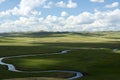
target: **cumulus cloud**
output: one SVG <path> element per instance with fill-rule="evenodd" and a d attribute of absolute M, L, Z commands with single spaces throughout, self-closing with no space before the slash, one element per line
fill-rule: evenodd
<path fill-rule="evenodd" d="M 4 11 L 0 12 L 0 17 L 4 17 L 12 15 L 10 16 L 35 16 L 39 15 L 37 16 L 41 15 L 41 12 L 34 9 L 38 7 L 46 8 L 50 8 L 54 6 L 55 8 L 56 6 L 62 8 L 60 7 L 65 8 L 76 8 L 77 7 L 77 3 L 73 2 L 72 0 L 68 0 L 68 1 L 67 5 L 66 3 L 62 1 L 55 3 L 51 1 L 45 0 L 31 0 L 27 1 L 25 0 L 21 0 L 19 4 L 12 9 L 11 9 Z M 1 0 L 1 2 L 5 1 L 6 0 Z"/>
<path fill-rule="evenodd" d="M 59 2 L 58 3 L 57 1 L 56 6 L 60 7 L 64 7 L 62 8 L 66 7 L 66 3 L 65 3 L 62 1 Z"/>
<path fill-rule="evenodd" d="M 3 11 L 1 12 L 0 13 L 0 17 L 10 16 L 10 11 Z"/>
<path fill-rule="evenodd" d="M 102 11 L 96 10 L 93 12 L 82 12 L 76 15 L 71 15 L 69 14 L 65 11 L 61 12 L 61 14 L 57 16 L 53 15 L 49 15 L 43 18 L 43 17 L 37 15 L 41 15 L 41 12 L 34 9 L 37 7 L 50 8 L 53 6 L 61 7 L 64 8 L 73 8 L 77 7 L 77 3 L 73 2 L 72 0 L 68 0 L 68 2 L 64 3 L 66 2 L 61 1 L 57 3 L 50 2 L 46 0 L 29 0 L 29 2 L 25 0 L 21 0 L 18 6 L 16 6 L 12 9 L 5 11 L 0 12 L 0 17 L 14 15 L 12 16 L 13 18 L 16 14 L 18 17 L 19 18 L 15 20 L 11 20 L 11 18 L 7 20 L 0 22 L 0 32 L 16 32 L 33 31 L 45 30 L 48 31 L 95 31 L 112 30 L 120 30 L 120 9 L 116 9 L 107 11 Z M 118 7 L 114 5 L 118 5 L 120 4 L 116 2 L 116 3 L 112 4 L 114 3 L 110 4 L 112 5 L 111 9 L 113 7 Z M 90 1 L 97 2 L 104 2 L 104 0 L 92 0 Z M 108 7 L 110 8 L 110 6 Z M 25 25 L 22 25 L 23 24 Z"/>
<path fill-rule="evenodd" d="M 32 10 L 37 7 L 42 6 L 45 2 L 47 0 L 31 0 L 27 1 L 25 0 L 21 0 L 21 1 L 18 7 L 16 7 L 12 10 L 13 14 L 26 15 L 28 15 L 31 11 Z"/>
<path fill-rule="evenodd" d="M 62 13 L 61 11 L 61 16 L 64 16 L 62 17 L 67 16 L 68 16 L 68 13 L 64 11 Z"/>
<path fill-rule="evenodd" d="M 119 2 L 114 2 L 111 4 L 109 4 L 104 7 L 108 8 L 112 8 L 117 7 L 119 6 Z"/>
<path fill-rule="evenodd" d="M 71 0 L 69 0 L 67 6 L 69 8 L 76 8 L 77 7 L 77 3 L 76 3 Z"/>
<path fill-rule="evenodd" d="M 103 0 L 89 0 L 92 2 L 100 2 L 100 3 L 105 1 Z"/>
<path fill-rule="evenodd" d="M 48 30 L 55 31 L 102 31 L 106 30 L 104 31 L 111 30 L 120 30 L 120 25 L 119 27 L 120 23 L 120 18 L 119 13 L 120 15 L 120 9 L 116 9 L 112 11 L 108 11 L 100 12 L 102 11 L 97 11 L 93 13 L 87 12 L 83 12 L 78 15 L 74 16 L 71 15 L 66 18 L 61 16 L 61 17 L 54 16 L 50 15 L 45 18 L 42 22 L 44 24 L 48 27 Z"/>
<path fill-rule="evenodd" d="M 101 12 L 99 11 L 95 12 L 92 17 L 94 18 L 94 22 L 90 23 L 92 24 L 85 25 L 87 24 L 83 25 L 86 26 L 82 29 L 84 30 L 88 30 L 92 31 L 93 30 L 100 31 L 104 30 L 102 31 L 106 31 L 109 30 L 107 31 L 112 30 L 120 30 L 120 26 L 118 25 L 120 25 L 119 20 L 120 20 L 120 16 L 117 15 L 120 14 L 120 10 L 118 9 L 114 9 L 116 10 L 110 11 Z"/>
<path fill-rule="evenodd" d="M 44 4 L 43 8 L 50 8 L 55 4 L 52 2 L 47 2 L 49 3 Z"/>
<path fill-rule="evenodd" d="M 6 0 L 0 0 L 0 4 L 5 1 Z"/>
<path fill-rule="evenodd" d="M 14 21 L 10 20 L 12 21 L 8 20 L 10 21 L 5 21 L 4 23 L 0 25 L 0 32 L 20 32 L 33 31 L 46 30 L 47 30 L 47 27 L 42 24 L 41 22 L 43 19 L 42 18 L 32 17 L 26 18 L 28 17 L 21 17 L 17 20 Z M 23 24 L 25 25 L 22 25 Z"/>
<path fill-rule="evenodd" d="M 0 12 L 0 17 L 8 16 L 11 15 L 24 16 L 36 15 L 40 15 L 42 13 L 39 11 L 34 10 L 34 8 L 42 6 L 45 4 L 46 0 L 31 0 L 27 1 L 25 0 L 21 0 L 18 6 L 16 6 L 12 9 L 5 11 Z"/>
<path fill-rule="evenodd" d="M 56 3 L 57 8 L 58 7 L 67 8 L 76 8 L 77 7 L 77 3 L 73 2 L 72 0 L 68 0 L 68 1 L 67 5 L 65 2 L 61 1 Z"/>
<path fill-rule="evenodd" d="M 106 30 L 104 31 L 111 30 L 120 30 L 120 14 L 119 16 L 120 12 L 120 9 L 114 9 L 116 10 L 106 11 L 98 11 L 98 10 L 93 13 L 87 12 L 83 12 L 75 16 L 71 15 L 67 16 L 68 17 L 60 16 L 48 15 L 48 16 L 44 18 L 40 17 L 31 17 L 33 16 L 27 17 L 21 17 L 17 20 L 13 21 L 7 21 L 2 23 L 2 25 L 0 25 L 0 30 L 13 31 L 37 31 L 41 30 L 54 31 L 102 31 Z M 20 25 L 23 24 L 25 25 Z"/>

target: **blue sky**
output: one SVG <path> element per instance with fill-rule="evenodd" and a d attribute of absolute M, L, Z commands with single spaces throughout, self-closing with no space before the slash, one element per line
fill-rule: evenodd
<path fill-rule="evenodd" d="M 0 33 L 5 32 L 16 32 L 35 31 L 45 30 L 48 31 L 108 31 L 115 30 L 113 31 L 120 30 L 120 0 L 0 0 Z"/>

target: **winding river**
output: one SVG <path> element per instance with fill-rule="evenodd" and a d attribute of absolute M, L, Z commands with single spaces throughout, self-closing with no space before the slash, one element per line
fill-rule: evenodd
<path fill-rule="evenodd" d="M 65 54 L 69 52 L 71 50 L 64 50 L 62 51 L 57 53 L 45 54 L 29 55 L 25 55 L 13 56 L 4 57 L 0 58 L 0 65 L 4 65 L 8 67 L 6 68 L 10 71 L 16 72 L 29 73 L 35 73 L 48 72 L 61 72 L 72 73 L 76 75 L 74 76 L 66 79 L 69 80 L 73 80 L 79 78 L 80 78 L 84 75 L 80 72 L 74 71 L 60 70 L 54 70 L 40 71 L 30 71 L 32 72 L 27 71 L 23 71 L 17 70 L 15 66 L 13 64 L 5 63 L 2 61 L 5 59 L 11 58 L 24 57 L 37 56 L 44 55 L 48 55 L 61 54 Z"/>
<path fill-rule="evenodd" d="M 72 73 L 76 75 L 74 76 L 66 79 L 68 80 L 72 80 L 83 77 L 83 74 L 80 72 L 74 71 L 60 70 L 54 70 L 40 71 L 29 71 L 31 72 L 27 71 L 23 71 L 17 70 L 15 66 L 13 64 L 5 63 L 2 61 L 5 59 L 11 58 L 24 57 L 37 56 L 44 55 L 48 55 L 61 54 L 65 54 L 69 52 L 71 50 L 63 50 L 63 51 L 56 53 L 46 54 L 42 54 L 30 55 L 26 55 L 12 56 L 4 57 L 0 58 L 0 65 L 4 65 L 7 66 L 8 70 L 11 71 L 16 72 L 29 73 L 35 73 L 48 72 L 63 72 Z M 117 49 L 113 49 L 113 52 L 117 52 L 119 50 Z M 100 49 L 101 49 L 101 48 L 100 47 Z M 102 47 L 102 49 L 103 49 L 103 48 Z"/>

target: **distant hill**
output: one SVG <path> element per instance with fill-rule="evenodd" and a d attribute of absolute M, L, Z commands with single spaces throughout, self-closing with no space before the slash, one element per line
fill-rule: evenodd
<path fill-rule="evenodd" d="M 120 35 L 120 32 L 118 31 L 108 31 L 94 32 L 51 32 L 42 31 L 38 32 L 21 32 L 7 33 L 0 33 L 0 36 L 3 37 L 42 37 L 47 36 L 45 37 L 49 36 L 48 37 L 52 36 L 50 37 L 54 36 L 58 36 L 68 34 L 74 35 L 87 36 L 107 36 L 108 35 L 113 37 L 118 36 Z"/>

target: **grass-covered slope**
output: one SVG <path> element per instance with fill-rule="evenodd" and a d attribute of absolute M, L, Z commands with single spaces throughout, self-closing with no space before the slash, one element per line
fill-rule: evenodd
<path fill-rule="evenodd" d="M 61 54 L 45 56 L 37 56 L 31 57 L 17 58 L 5 59 L 4 62 L 11 63 L 15 65 L 19 70 L 29 71 L 52 70 L 68 70 L 79 71 L 83 73 L 84 73 L 84 77 L 81 78 L 77 80 L 119 80 L 120 68 L 119 70 L 120 65 L 119 60 L 120 62 L 120 55 L 119 51 L 116 53 L 113 52 L 112 49 L 116 48 L 120 49 L 120 32 L 96 32 L 86 33 L 88 32 L 80 33 L 65 33 L 67 32 L 61 33 L 54 33 L 46 32 L 42 33 L 36 32 L 38 33 L 22 33 L 0 34 L 0 55 L 1 57 L 6 56 L 20 55 L 29 54 L 42 54 L 49 53 L 58 52 L 65 49 L 71 49 L 71 51 L 67 54 Z M 19 73 L 11 72 L 7 70 L 6 66 L 1 66 L 0 64 L 0 79 L 12 78 L 29 77 L 52 77 L 56 78 L 52 80 L 57 80 L 62 78 L 66 78 L 71 76 L 75 74 L 65 73 Z M 103 49 L 98 49 L 100 48 L 105 48 Z"/>

